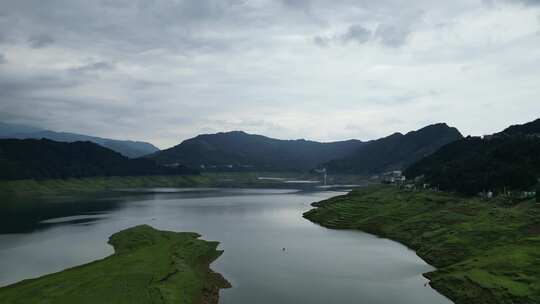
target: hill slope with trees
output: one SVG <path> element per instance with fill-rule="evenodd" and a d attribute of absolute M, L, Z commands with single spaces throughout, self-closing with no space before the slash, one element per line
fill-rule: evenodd
<path fill-rule="evenodd" d="M 104 176 L 166 175 L 196 173 L 196 171 L 181 166 L 174 168 L 163 167 L 148 159 L 131 159 L 111 150 L 90 142 L 76 142 L 72 143 L 58 142 L 46 139 L 39 140 L 33 139 L 0 139 L 0 179 L 6 180 L 25 179 L 38 179 Z"/>
<path fill-rule="evenodd" d="M 483 138 L 477 137 L 470 137 L 448 144 L 435 153 L 410 166 L 405 172 L 408 178 L 423 176 L 427 182 L 438 186 L 443 190 L 456 191 L 468 194 L 473 194 L 484 191 L 502 192 L 506 190 L 527 190 L 535 185 L 540 174 L 540 138 L 538 134 L 540 130 L 540 119 L 530 123 L 510 127 L 503 131 Z"/>
<path fill-rule="evenodd" d="M 353 154 L 347 157 L 328 162 L 325 166 L 329 172 L 338 172 L 360 174 L 371 174 L 394 170 L 401 170 L 416 161 L 433 153 L 443 146 L 451 142 L 461 139 L 462 135 L 456 128 L 450 127 L 443 123 L 428 126 L 418 130 L 410 132 L 406 134 L 396 133 L 389 136 L 368 143 L 359 149 Z"/>
<path fill-rule="evenodd" d="M 351 154 L 364 144 L 358 140 L 324 143 L 305 140 L 280 140 L 258 135 L 250 134 L 240 131 L 235 131 L 226 133 L 206 134 L 189 139 L 176 146 L 148 156 L 163 164 L 180 164 L 195 168 L 204 168 L 208 170 L 233 170 L 248 171 L 253 170 L 288 171 L 309 170 L 324 162 Z"/>

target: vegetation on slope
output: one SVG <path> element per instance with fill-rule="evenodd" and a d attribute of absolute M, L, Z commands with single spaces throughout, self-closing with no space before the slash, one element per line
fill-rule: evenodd
<path fill-rule="evenodd" d="M 65 178 L 76 177 L 111 176 L 156 175 L 181 174 L 193 174 L 198 172 L 184 167 L 171 168 L 160 166 L 150 159 L 129 159 L 116 152 L 90 142 L 77 142 L 71 143 L 57 142 L 45 139 L 38 140 L 30 139 L 23 140 L 13 139 L 2 139 L 0 143 L 0 180 L 33 179 Z"/>
<path fill-rule="evenodd" d="M 540 208 L 534 200 L 525 200 L 509 206 L 505 201 L 492 200 L 486 201 L 474 198 L 466 198 L 439 192 L 414 192 L 399 190 L 392 187 L 370 187 L 353 191 L 349 194 L 313 204 L 317 207 L 304 214 L 307 219 L 329 228 L 344 229 L 358 229 L 402 242 L 416 251 L 418 255 L 439 269 L 433 272 L 425 274 L 431 281 L 431 285 L 458 304 L 487 304 L 506 303 L 521 304 L 540 303 Z"/>
<path fill-rule="evenodd" d="M 491 191 L 501 193 L 513 190 L 529 190 L 536 184 L 540 175 L 540 119 L 520 125 L 513 125 L 498 133 L 483 137 L 469 137 L 450 143 L 431 155 L 411 165 L 405 173 L 408 178 L 423 176 L 425 181 L 438 186 L 441 190 L 454 191 L 466 194 L 474 194 Z"/>
<path fill-rule="evenodd" d="M 115 253 L 105 259 L 35 279 L 27 280 L 0 289 L 0 298 L 3 303 L 23 303 L 27 304 L 36 303 L 93 303 L 167 303 L 184 304 L 191 303 L 218 304 L 219 289 L 229 287 L 229 283 L 220 275 L 211 271 L 208 265 L 223 253 L 217 250 L 218 243 L 200 240 L 197 233 L 180 233 L 156 230 L 149 226 L 143 225 L 124 230 L 111 236 L 109 243 L 115 248 Z"/>
<path fill-rule="evenodd" d="M 449 143 L 462 138 L 460 132 L 455 128 L 450 127 L 445 124 L 435 124 L 406 134 L 396 133 L 390 136 L 366 143 L 351 155 L 344 158 L 335 157 L 335 160 L 328 162 L 325 166 L 331 172 L 341 172 L 359 174 L 371 174 L 394 170 L 402 170 L 412 163 L 435 152 L 441 147 Z"/>
<path fill-rule="evenodd" d="M 430 156 L 414 164 L 405 171 L 408 178 L 412 178 L 423 175 L 428 182 L 438 186 L 443 190 L 456 191 L 467 194 L 474 194 L 484 191 L 492 191 L 499 193 L 509 190 L 526 190 L 535 185 L 540 174 L 540 138 L 520 135 L 516 136 L 507 136 L 499 135 L 491 139 L 468 138 L 449 144 Z"/>

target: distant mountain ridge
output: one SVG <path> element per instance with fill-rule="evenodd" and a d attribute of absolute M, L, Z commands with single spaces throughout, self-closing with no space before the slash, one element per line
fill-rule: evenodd
<path fill-rule="evenodd" d="M 508 135 L 512 136 L 519 135 L 536 135 L 540 136 L 540 119 L 536 119 L 536 120 L 523 124 L 519 125 L 513 125 L 507 128 L 501 132 L 493 135 L 499 135 Z"/>
<path fill-rule="evenodd" d="M 514 125 L 501 132 L 482 137 L 469 137 L 449 144 L 443 147 L 435 153 L 411 165 L 405 172 L 408 178 L 423 177 L 427 183 L 439 186 L 441 190 L 455 191 L 468 194 L 474 194 L 484 191 L 502 192 L 506 190 L 525 190 L 537 184 L 540 176 L 540 119 L 521 125 Z"/>
<path fill-rule="evenodd" d="M 182 167 L 170 168 L 158 165 L 154 161 L 147 159 L 130 159 L 114 151 L 91 142 L 76 142 L 70 143 L 53 141 L 48 139 L 0 139 L 0 180 L 67 178 L 74 178 L 100 176 L 127 176 L 150 175 L 193 174 L 197 171 Z"/>
<path fill-rule="evenodd" d="M 310 170 L 322 163 L 337 157 L 343 157 L 353 152 L 364 144 L 358 140 L 352 140 L 324 143 L 300 139 L 296 140 L 281 140 L 259 135 L 249 134 L 241 131 L 200 135 L 184 141 L 178 145 L 148 156 L 163 164 L 180 164 L 195 168 L 201 168 L 213 170 L 268 170 L 272 171 L 303 170 Z"/>
<path fill-rule="evenodd" d="M 65 142 L 88 141 L 92 142 L 120 153 L 125 156 L 131 158 L 135 158 L 150 154 L 159 151 L 158 148 L 149 143 L 140 141 L 120 140 L 111 139 L 73 133 L 65 132 L 58 132 L 22 125 L 2 123 L 0 121 L 0 138 L 31 139 L 38 139 L 45 138 L 56 141 Z"/>
<path fill-rule="evenodd" d="M 376 173 L 388 170 L 404 169 L 408 165 L 421 158 L 429 155 L 445 144 L 463 138 L 458 130 L 443 124 L 437 124 L 404 134 L 396 133 L 387 137 L 367 142 L 353 140 L 323 143 L 305 140 L 281 140 L 259 135 L 250 134 L 240 131 L 200 135 L 184 141 L 176 146 L 153 154 L 147 157 L 154 159 L 159 163 L 170 165 L 179 164 L 194 168 L 200 168 L 204 170 L 259 171 L 267 170 L 274 171 L 306 171 L 322 166 L 333 172 L 360 174 Z"/>
<path fill-rule="evenodd" d="M 395 170 L 402 170 L 416 161 L 430 155 L 446 144 L 464 138 L 456 128 L 450 127 L 444 123 L 439 123 L 428 126 L 415 131 L 408 132 L 407 134 L 395 133 L 387 137 L 372 141 L 359 148 L 354 154 L 341 159 L 336 159 L 324 164 L 329 172 L 337 172 L 357 174 L 372 174 Z"/>

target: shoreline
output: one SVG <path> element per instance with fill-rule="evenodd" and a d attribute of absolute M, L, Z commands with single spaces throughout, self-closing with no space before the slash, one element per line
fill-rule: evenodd
<path fill-rule="evenodd" d="M 29 179 L 23 180 L 0 180 L 0 197 L 5 196 L 19 197 L 54 196 L 89 194 L 94 194 L 124 188 L 180 187 L 199 187 L 238 188 L 242 187 L 249 188 L 276 188 L 313 189 L 317 184 L 313 182 L 321 176 L 298 172 L 210 172 L 197 175 L 163 175 L 129 176 L 90 177 L 80 178 L 34 180 Z M 336 176 L 335 184 L 352 184 L 365 183 L 366 179 L 362 176 L 345 174 Z"/>
<path fill-rule="evenodd" d="M 538 284 L 540 277 L 540 264 L 537 260 L 536 253 L 540 248 L 540 238 L 530 236 L 522 231 L 535 223 L 537 217 L 529 215 L 528 211 L 536 209 L 535 203 L 526 201 L 516 206 L 500 206 L 488 205 L 473 198 L 464 198 L 443 193 L 407 192 L 388 187 L 379 187 L 375 186 L 353 191 L 348 194 L 311 204 L 314 208 L 304 213 L 303 217 L 328 229 L 348 229 L 359 230 L 400 243 L 413 250 L 423 260 L 437 269 L 423 274 L 433 288 L 456 304 L 476 303 L 483 304 L 506 303 L 534 303 L 539 301 L 540 295 Z M 482 240 L 487 233 L 499 234 Z M 464 207 L 468 204 L 473 209 L 468 212 Z M 516 256 L 520 257 L 520 261 L 510 261 Z M 524 227 L 515 227 L 521 220 Z M 493 220 L 484 215 L 493 215 Z M 510 216 L 514 216 L 513 220 L 506 220 Z M 426 217 L 427 212 L 435 213 Z M 475 222 L 475 216 L 481 216 Z"/>

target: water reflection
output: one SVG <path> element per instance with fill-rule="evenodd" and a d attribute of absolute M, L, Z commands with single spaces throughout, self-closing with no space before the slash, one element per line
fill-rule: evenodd
<path fill-rule="evenodd" d="M 55 199 L 44 199 L 40 200 L 8 197 L 3 197 L 0 206 L 0 234 L 30 232 L 46 228 L 56 223 L 45 221 L 48 219 L 81 214 L 88 214 L 104 212 L 109 212 L 118 209 L 125 200 L 118 198 L 101 198 L 95 197 L 79 198 L 75 200 Z"/>

